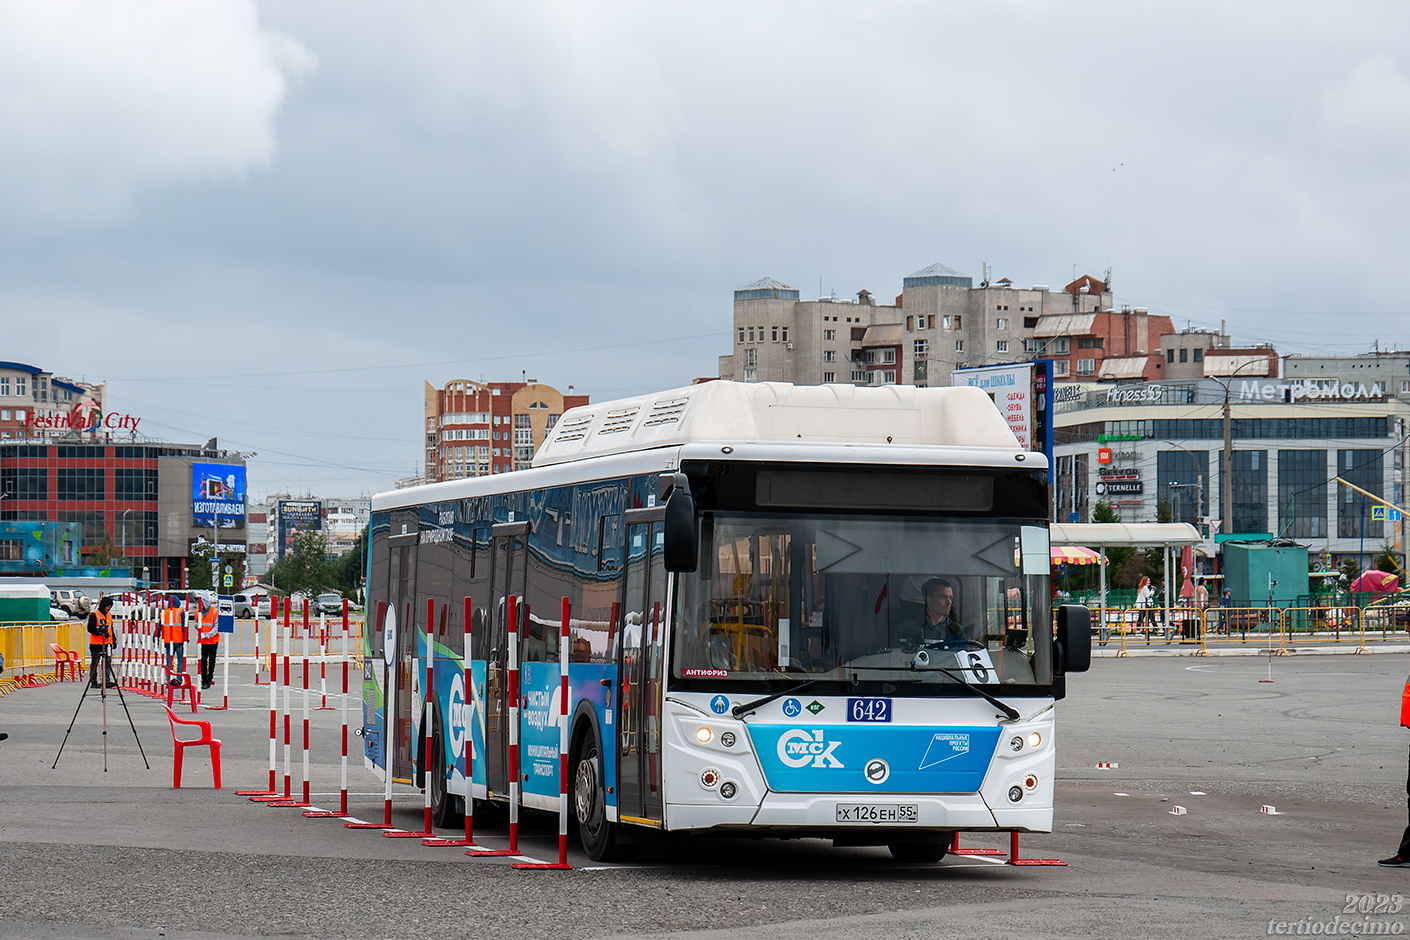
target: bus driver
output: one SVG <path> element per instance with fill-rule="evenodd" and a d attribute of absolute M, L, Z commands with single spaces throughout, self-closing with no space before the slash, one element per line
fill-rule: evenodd
<path fill-rule="evenodd" d="M 955 614 L 954 607 L 956 588 L 951 580 L 941 577 L 935 577 L 926 581 L 922 588 L 924 610 L 919 627 L 919 645 L 937 645 L 953 648 L 962 648 L 977 642 L 973 631 L 963 626 Z"/>

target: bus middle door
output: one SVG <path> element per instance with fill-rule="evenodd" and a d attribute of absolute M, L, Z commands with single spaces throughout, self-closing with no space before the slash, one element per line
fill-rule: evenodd
<path fill-rule="evenodd" d="M 389 616 L 394 616 L 396 653 L 392 663 L 395 692 L 390 715 L 393 729 L 393 747 L 392 776 L 394 780 L 409 782 L 415 773 L 414 761 L 418 743 L 413 740 L 415 717 L 412 713 L 412 683 L 416 680 L 419 638 L 416 629 L 415 593 L 416 573 L 416 545 L 415 536 L 391 547 L 390 584 L 388 594 Z"/>
<path fill-rule="evenodd" d="M 526 581 L 528 526 L 527 522 L 496 524 L 491 529 L 492 549 L 490 633 L 487 646 L 484 706 L 486 711 L 485 750 L 486 785 L 491 793 L 506 795 L 509 788 L 509 748 L 508 631 L 508 598 L 513 595 L 522 638 L 522 626 L 526 621 L 523 605 Z"/>
<path fill-rule="evenodd" d="M 664 509 L 645 509 L 625 512 L 626 570 L 619 628 L 621 639 L 618 665 L 619 691 L 617 698 L 617 814 L 622 821 L 660 825 L 662 813 L 660 717 L 661 713 L 665 594 L 665 575 L 662 563 Z"/>

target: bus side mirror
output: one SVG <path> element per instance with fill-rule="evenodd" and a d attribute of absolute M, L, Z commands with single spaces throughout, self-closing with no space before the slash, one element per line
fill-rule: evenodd
<path fill-rule="evenodd" d="M 1091 666 L 1091 614 L 1087 607 L 1080 605 L 1062 605 L 1058 611 L 1056 642 L 1056 660 L 1055 677 L 1071 672 L 1086 672 Z"/>
<path fill-rule="evenodd" d="M 687 491 L 678 487 L 670 493 L 665 506 L 663 559 L 666 570 L 673 572 L 694 572 L 698 567 L 698 535 L 694 500 Z"/>

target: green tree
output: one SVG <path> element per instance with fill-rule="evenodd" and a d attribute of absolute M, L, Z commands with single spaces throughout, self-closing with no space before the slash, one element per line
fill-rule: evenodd
<path fill-rule="evenodd" d="M 1137 549 L 1129 547 L 1114 547 L 1106 549 L 1110 586 L 1133 590 L 1138 584 L 1140 573 L 1139 563 L 1133 564 Z M 1115 508 L 1102 499 L 1094 507 L 1092 517 L 1094 523 L 1115 523 L 1121 520 Z"/>
<path fill-rule="evenodd" d="M 352 549 L 340 557 L 333 563 L 335 582 L 346 598 L 361 602 L 357 595 L 366 572 L 367 546 L 369 528 L 364 526 L 357 538 Z"/>
<path fill-rule="evenodd" d="M 1373 560 L 1373 567 L 1379 570 L 1404 575 L 1404 571 L 1402 567 L 1401 555 L 1395 552 L 1393 543 L 1390 539 L 1386 539 L 1381 546 L 1379 552 Z"/>
<path fill-rule="evenodd" d="M 327 559 L 327 542 L 322 533 L 314 530 L 300 531 L 292 539 L 285 557 L 270 567 L 269 576 L 272 585 L 282 591 L 293 593 L 301 592 L 312 595 L 322 592 L 336 584 L 334 565 Z"/>
<path fill-rule="evenodd" d="M 87 564 L 100 567 L 106 567 L 125 563 L 120 547 L 115 544 L 110 530 L 105 530 L 102 538 L 96 545 L 92 546 L 84 553 L 83 558 Z"/>

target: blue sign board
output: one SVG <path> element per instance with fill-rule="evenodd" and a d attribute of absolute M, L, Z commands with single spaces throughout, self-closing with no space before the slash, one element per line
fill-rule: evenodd
<path fill-rule="evenodd" d="M 192 479 L 193 519 L 197 525 L 211 525 L 216 516 L 226 519 L 244 518 L 246 509 L 246 467 L 242 465 L 197 463 L 192 465 Z"/>

